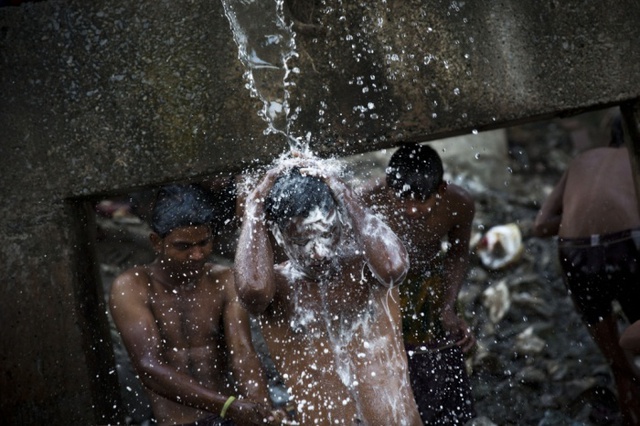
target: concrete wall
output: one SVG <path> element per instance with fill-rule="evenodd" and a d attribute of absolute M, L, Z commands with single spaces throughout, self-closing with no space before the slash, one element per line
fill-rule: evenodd
<path fill-rule="evenodd" d="M 53 0 L 0 9 L 0 186 L 3 196 L 0 208 L 1 262 L 0 309 L 1 418 L 9 424 L 96 424 L 121 420 L 112 354 L 92 256 L 92 215 L 87 201 L 141 187 L 223 171 L 239 171 L 252 164 L 265 163 L 289 146 L 280 137 L 262 135 L 266 124 L 256 115 L 261 104 L 245 90 L 242 69 L 221 3 L 213 1 L 123 0 Z M 328 0 L 331 10 L 312 1 L 289 0 L 287 9 L 296 20 L 299 70 L 291 95 L 292 107 L 300 107 L 299 118 L 291 125 L 294 136 L 311 132 L 315 152 L 344 155 L 392 146 L 397 140 L 429 140 L 612 105 L 639 98 L 640 56 L 640 3 L 634 0 L 609 1 L 557 0 L 538 2 L 477 0 L 473 2 L 431 1 L 343 2 Z"/>

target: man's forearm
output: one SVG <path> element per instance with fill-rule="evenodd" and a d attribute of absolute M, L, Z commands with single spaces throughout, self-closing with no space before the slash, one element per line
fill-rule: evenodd
<path fill-rule="evenodd" d="M 371 271 L 381 283 L 390 286 L 401 283 L 409 269 L 409 257 L 405 247 L 395 233 L 380 219 L 368 210 L 362 207 L 354 196 L 352 190 L 346 188 L 342 193 L 342 202 L 350 216 L 356 240 L 363 250 L 365 259 Z"/>
<path fill-rule="evenodd" d="M 214 413 L 219 412 L 222 408 L 229 395 L 224 395 L 206 388 L 200 385 L 191 377 L 172 368 L 164 367 L 158 362 L 148 362 L 146 367 L 138 367 L 143 384 L 157 394 L 181 404 Z"/>
<path fill-rule="evenodd" d="M 249 312 L 256 315 L 262 313 L 270 303 L 275 293 L 273 262 L 273 253 L 264 222 L 254 214 L 249 213 L 245 217 L 240 237 L 237 244 L 234 273 L 237 292 L 242 303 Z"/>
<path fill-rule="evenodd" d="M 265 404 L 270 404 L 268 389 L 266 383 L 266 378 L 259 359 L 257 355 L 248 355 L 246 351 L 242 361 L 237 363 L 234 369 L 234 373 L 237 377 L 237 382 L 239 390 L 242 395 L 255 402 Z"/>

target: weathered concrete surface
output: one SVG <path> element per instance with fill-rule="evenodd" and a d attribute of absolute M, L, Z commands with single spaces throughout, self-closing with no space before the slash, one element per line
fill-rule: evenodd
<path fill-rule="evenodd" d="M 0 211 L 2 285 L 0 289 L 1 342 L 0 417 L 10 424 L 91 424 L 117 421 L 120 417 L 111 350 L 91 252 L 91 215 L 85 201 L 101 196 L 177 179 L 190 179 L 220 171 L 239 171 L 256 161 L 264 163 L 288 147 L 284 141 L 261 134 L 265 126 L 257 114 L 260 105 L 244 87 L 243 73 L 221 4 L 213 1 L 53 0 L 0 10 L 0 183 L 3 201 Z M 576 0 L 536 2 L 480 0 L 466 3 L 445 1 L 325 2 L 333 7 L 292 0 L 288 2 L 301 30 L 296 39 L 300 53 L 291 104 L 302 109 L 292 128 L 294 135 L 313 134 L 315 151 L 343 155 L 390 146 L 399 139 L 427 140 L 615 104 L 640 97 L 640 53 L 640 4 L 634 0 L 592 2 Z"/>

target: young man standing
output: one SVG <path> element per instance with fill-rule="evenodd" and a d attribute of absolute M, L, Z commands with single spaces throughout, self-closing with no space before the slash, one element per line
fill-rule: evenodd
<path fill-rule="evenodd" d="M 339 178 L 320 172 L 321 164 L 300 160 L 300 166 L 306 168 L 272 169 L 247 198 L 242 230 L 236 254 L 236 283 L 239 295 L 246 307 L 260 318 L 264 336 L 272 356 L 296 403 L 300 424 L 329 425 L 380 424 L 417 425 L 421 423 L 408 381 L 406 355 L 403 349 L 396 284 L 402 282 L 408 267 L 407 254 L 401 242 L 389 228 L 360 204 L 350 189 Z M 275 265 L 268 229 L 289 258 L 283 263 Z"/>
<path fill-rule="evenodd" d="M 386 181 L 365 190 L 372 208 L 378 208 L 386 218 L 389 225 L 406 245 L 411 261 L 411 268 L 404 284 L 400 286 L 404 339 L 409 361 L 411 383 L 424 424 L 463 424 L 475 416 L 469 379 L 466 373 L 463 353 L 468 352 L 475 344 L 475 339 L 466 322 L 456 311 L 456 302 L 468 268 L 470 232 L 475 211 L 474 201 L 464 188 L 444 182 L 442 161 L 436 151 L 427 145 L 407 144 L 397 149 L 390 159 L 386 172 Z M 447 248 L 443 250 L 444 241 Z"/>
<path fill-rule="evenodd" d="M 640 375 L 619 343 L 620 336 L 616 316 L 613 311 L 612 302 L 617 299 L 631 324 L 640 320 L 640 215 L 628 150 L 623 145 L 622 127 L 620 119 L 613 121 L 611 146 L 590 149 L 575 157 L 553 190 L 544 202 L 534 224 L 534 235 L 541 237 L 558 235 L 558 252 L 566 286 L 576 307 L 595 342 L 611 367 L 618 393 L 618 401 L 624 425 L 640 425 Z"/>
<path fill-rule="evenodd" d="M 213 200 L 198 186 L 173 185 L 160 189 L 152 214 L 150 239 L 157 255 L 153 263 L 129 269 L 116 278 L 110 292 L 110 311 L 132 361 L 149 395 L 155 419 L 161 425 L 187 424 L 192 425 L 220 425 L 279 424 L 280 413 L 271 411 L 266 384 L 258 358 L 252 346 L 248 314 L 238 302 L 231 269 L 208 263 L 216 230 Z M 230 383 L 229 372 L 233 375 L 234 383 Z"/>

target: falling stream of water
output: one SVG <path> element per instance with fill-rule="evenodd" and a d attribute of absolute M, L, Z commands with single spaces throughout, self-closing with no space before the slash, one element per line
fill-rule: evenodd
<path fill-rule="evenodd" d="M 260 99 L 264 105 L 259 114 L 267 123 L 265 134 L 274 133 L 284 135 L 292 148 L 297 146 L 297 140 L 290 135 L 290 125 L 295 116 L 290 116 L 289 94 L 288 88 L 292 83 L 290 79 L 291 74 L 299 72 L 296 68 L 290 69 L 288 63 L 290 59 L 296 56 L 295 34 L 285 21 L 283 13 L 283 0 L 223 0 L 222 3 L 238 48 L 238 56 L 246 70 L 244 75 L 251 95 Z"/>

